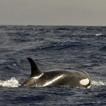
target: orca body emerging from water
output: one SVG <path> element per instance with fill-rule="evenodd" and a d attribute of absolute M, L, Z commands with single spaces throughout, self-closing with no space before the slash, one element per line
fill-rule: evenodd
<path fill-rule="evenodd" d="M 85 88 L 90 88 L 91 86 L 91 80 L 88 74 L 89 73 L 84 72 L 74 71 L 69 70 L 71 71 L 65 71 L 67 70 L 62 71 L 60 70 L 56 71 L 42 72 L 36 63 L 32 58 L 28 58 L 26 59 L 30 62 L 31 68 L 31 74 L 30 76 L 21 86 L 39 87 L 47 87 L 62 86 L 78 87 Z"/>

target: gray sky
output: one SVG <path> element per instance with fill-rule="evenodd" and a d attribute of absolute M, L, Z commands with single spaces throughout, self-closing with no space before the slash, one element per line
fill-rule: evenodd
<path fill-rule="evenodd" d="M 106 26 L 106 0 L 0 0 L 0 25 L 101 25 Z"/>

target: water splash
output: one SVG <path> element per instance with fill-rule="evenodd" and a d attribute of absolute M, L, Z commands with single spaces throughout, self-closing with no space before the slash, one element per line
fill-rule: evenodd
<path fill-rule="evenodd" d="M 14 77 L 11 78 L 11 79 L 4 81 L 0 80 L 0 86 L 5 87 L 19 87 L 20 85 L 18 80 Z"/>
<path fill-rule="evenodd" d="M 100 81 L 92 81 L 92 85 L 95 86 L 101 86 L 106 85 L 104 82 Z"/>

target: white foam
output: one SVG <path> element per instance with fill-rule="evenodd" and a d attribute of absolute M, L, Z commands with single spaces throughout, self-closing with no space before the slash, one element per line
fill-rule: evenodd
<path fill-rule="evenodd" d="M 15 77 L 12 77 L 11 79 L 4 81 L 0 80 L 0 86 L 5 87 L 19 87 L 20 85 L 18 81 Z"/>
<path fill-rule="evenodd" d="M 100 33 L 96 34 L 96 36 L 101 36 L 102 34 L 103 33 Z"/>
<path fill-rule="evenodd" d="M 92 85 L 97 86 L 99 86 L 106 85 L 104 82 L 100 81 L 92 81 Z"/>

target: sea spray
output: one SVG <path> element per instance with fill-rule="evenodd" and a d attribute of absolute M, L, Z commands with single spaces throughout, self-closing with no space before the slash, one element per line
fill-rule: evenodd
<path fill-rule="evenodd" d="M 19 87 L 20 85 L 18 80 L 14 77 L 10 78 L 12 79 L 6 80 L 4 81 L 0 80 L 0 86 L 5 87 Z"/>
<path fill-rule="evenodd" d="M 92 81 L 92 85 L 95 86 L 101 86 L 105 85 L 105 83 L 101 81 Z"/>

